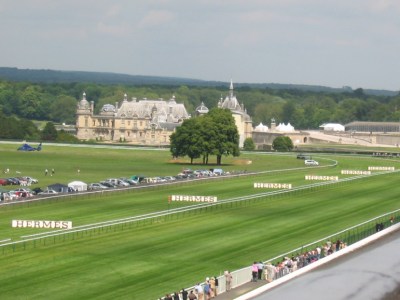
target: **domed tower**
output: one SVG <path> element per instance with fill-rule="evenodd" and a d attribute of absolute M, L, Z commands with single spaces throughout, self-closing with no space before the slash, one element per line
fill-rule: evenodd
<path fill-rule="evenodd" d="M 76 127 L 77 137 L 80 139 L 88 139 L 90 135 L 90 130 L 89 128 L 92 121 L 93 111 L 94 107 L 94 103 L 92 100 L 90 104 L 89 103 L 86 99 L 86 94 L 84 91 L 83 95 L 82 100 L 79 101 L 77 106 L 76 121 Z"/>
<path fill-rule="evenodd" d="M 196 108 L 195 115 L 195 117 L 203 115 L 207 113 L 208 113 L 209 109 L 204 105 L 204 102 L 202 102 L 200 106 Z"/>

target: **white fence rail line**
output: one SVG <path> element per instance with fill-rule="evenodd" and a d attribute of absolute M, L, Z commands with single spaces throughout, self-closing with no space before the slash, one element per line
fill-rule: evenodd
<path fill-rule="evenodd" d="M 292 171 L 297 171 L 311 169 L 324 168 L 335 167 L 338 162 L 334 160 L 326 159 L 333 161 L 333 164 L 324 166 L 317 166 L 296 168 L 275 170 L 257 172 L 237 174 L 226 175 L 214 177 L 189 178 L 187 179 L 172 181 L 164 183 L 159 183 L 149 184 L 137 186 L 132 186 L 102 190 L 94 191 L 90 191 L 80 192 L 69 194 L 60 194 L 53 196 L 40 197 L 36 198 L 12 201 L 0 203 L 0 207 L 3 206 L 13 205 L 21 203 L 29 203 L 44 200 L 58 199 L 62 199 L 69 198 L 73 196 L 81 196 L 103 194 L 127 191 L 146 189 L 153 187 L 168 186 L 172 186 L 177 185 L 181 183 L 189 183 L 214 180 L 229 179 L 244 177 L 249 176 L 258 176 L 263 174 L 279 172 Z"/>
<path fill-rule="evenodd" d="M 323 182 L 306 185 L 294 188 L 290 190 L 280 190 L 247 196 L 233 198 L 222 200 L 216 203 L 202 203 L 188 207 L 184 207 L 143 215 L 125 219 L 113 220 L 105 224 L 105 222 L 83 225 L 79 228 L 47 232 L 26 236 L 21 236 L 25 240 L 19 241 L 14 241 L 10 243 L 0 244 L 0 246 L 13 245 L 29 241 L 38 240 L 44 238 L 54 237 L 65 234 L 73 233 L 77 233 L 85 231 L 98 229 L 107 227 L 108 226 L 122 225 L 127 223 L 151 220 L 158 217 L 163 217 L 182 212 L 187 212 L 199 209 L 206 208 L 222 204 L 226 204 L 241 201 L 289 193 L 306 189 L 334 184 L 381 175 L 385 175 L 393 173 L 400 172 L 400 169 L 393 171 L 386 171 L 370 174 L 372 175 L 361 175 L 345 178 L 338 181 Z"/>

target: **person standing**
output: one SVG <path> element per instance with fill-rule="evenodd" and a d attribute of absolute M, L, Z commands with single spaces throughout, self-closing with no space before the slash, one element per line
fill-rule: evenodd
<path fill-rule="evenodd" d="M 215 298 L 218 294 L 218 288 L 219 284 L 218 277 L 216 276 L 214 277 L 215 283 L 215 289 L 214 296 Z"/>
<path fill-rule="evenodd" d="M 258 280 L 261 280 L 262 278 L 262 273 L 265 266 L 263 262 L 261 260 L 258 264 Z"/>
<path fill-rule="evenodd" d="M 211 298 L 214 298 L 216 294 L 215 289 L 216 291 L 215 280 L 213 276 L 210 281 L 209 281 L 211 289 Z"/>
<path fill-rule="evenodd" d="M 80 169 L 77 170 L 79 176 L 80 173 Z"/>
<path fill-rule="evenodd" d="M 46 177 L 48 173 L 48 169 L 45 169 L 45 175 Z"/>
<path fill-rule="evenodd" d="M 209 281 L 207 280 L 204 284 L 204 291 L 205 299 L 208 300 L 210 299 L 210 295 L 211 287 Z"/>
<path fill-rule="evenodd" d="M 191 291 L 189 295 L 189 299 L 192 300 L 193 300 L 197 299 L 196 295 L 192 292 L 194 291 Z"/>
<path fill-rule="evenodd" d="M 182 300 L 187 300 L 188 298 L 188 293 L 183 287 L 181 293 L 182 297 Z"/>
<path fill-rule="evenodd" d="M 200 300 L 204 300 L 204 295 L 202 286 L 198 283 L 195 285 L 195 289 L 198 295 L 198 299 Z"/>
<path fill-rule="evenodd" d="M 175 292 L 173 296 L 173 300 L 180 300 L 179 293 L 180 292 Z"/>
<path fill-rule="evenodd" d="M 266 279 L 268 282 L 272 282 L 275 278 L 275 272 L 276 270 L 274 266 L 269 262 L 268 262 L 266 266 L 266 269 L 265 273 L 266 273 L 265 275 Z"/>
<path fill-rule="evenodd" d="M 258 265 L 256 261 L 253 263 L 252 270 L 252 277 L 254 278 L 252 278 L 255 283 L 257 280 L 258 269 Z"/>
<path fill-rule="evenodd" d="M 228 270 L 227 269 L 224 273 L 224 274 L 226 278 L 226 291 L 230 291 L 231 289 L 232 276 Z"/>
<path fill-rule="evenodd" d="M 53 176 L 54 173 L 55 175 L 55 170 L 56 169 L 52 168 L 52 172 L 51 176 Z"/>
<path fill-rule="evenodd" d="M 318 261 L 321 257 L 321 249 L 318 245 L 316 249 L 317 253 L 317 259 Z"/>

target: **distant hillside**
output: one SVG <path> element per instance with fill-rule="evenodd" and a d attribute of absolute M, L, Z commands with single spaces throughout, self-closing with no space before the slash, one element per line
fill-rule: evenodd
<path fill-rule="evenodd" d="M 0 77 L 10 80 L 17 81 L 23 81 L 43 83 L 80 82 L 94 82 L 99 84 L 134 85 L 178 85 L 201 86 L 224 86 L 229 85 L 229 82 L 213 81 L 207 81 L 195 79 L 172 77 L 150 76 L 146 76 L 122 74 L 103 72 L 67 71 L 27 69 L 23 69 L 4 67 L 0 67 Z M 351 92 L 354 90 L 350 87 L 334 88 L 324 86 L 304 85 L 269 83 L 235 83 L 235 87 L 246 86 L 257 88 L 286 89 L 296 89 L 319 92 L 319 91 L 328 92 Z M 364 89 L 364 93 L 375 95 L 394 96 L 399 93 L 396 91 L 382 90 Z"/>

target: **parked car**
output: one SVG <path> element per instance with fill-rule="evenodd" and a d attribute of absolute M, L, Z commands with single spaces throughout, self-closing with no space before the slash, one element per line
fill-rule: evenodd
<path fill-rule="evenodd" d="M 27 192 L 33 194 L 33 190 L 32 190 L 28 188 L 20 188 L 22 187 L 15 189 L 14 192 Z"/>
<path fill-rule="evenodd" d="M 88 190 L 100 189 L 104 189 L 108 188 L 108 187 L 100 183 L 92 183 L 88 185 Z"/>
<path fill-rule="evenodd" d="M 119 179 L 114 178 L 110 178 L 106 180 L 105 181 L 110 183 L 116 186 L 118 185 L 118 183 Z"/>
<path fill-rule="evenodd" d="M 123 181 L 127 182 L 129 185 L 136 185 L 140 184 L 136 181 L 129 179 L 127 179 Z"/>
<path fill-rule="evenodd" d="M 6 192 L 1 194 L 1 200 L 4 201 L 9 201 L 18 199 L 18 197 L 15 193 L 11 192 Z"/>
<path fill-rule="evenodd" d="M 32 197 L 34 196 L 33 193 L 28 192 L 24 191 L 17 191 L 15 194 L 20 198 L 28 197 Z"/>
<path fill-rule="evenodd" d="M 8 184 L 6 179 L 0 179 L 0 185 L 5 186 Z"/>
<path fill-rule="evenodd" d="M 9 177 L 11 178 L 7 178 L 8 182 L 11 182 L 8 184 L 13 185 L 19 185 L 19 180 L 13 177 Z"/>
<path fill-rule="evenodd" d="M 122 180 L 118 180 L 117 185 L 118 186 L 122 187 L 125 186 L 130 186 L 130 184 Z"/>
<path fill-rule="evenodd" d="M 29 182 L 34 183 L 32 184 L 37 184 L 38 182 L 38 180 L 34 178 L 28 176 L 24 176 L 26 177 L 22 177 Z"/>
<path fill-rule="evenodd" d="M 38 195 L 55 195 L 59 193 L 53 190 L 46 190 L 37 194 Z"/>
<path fill-rule="evenodd" d="M 37 195 L 39 193 L 45 191 L 41 188 L 39 187 L 35 187 L 37 188 L 32 189 L 33 194 Z"/>
<path fill-rule="evenodd" d="M 319 163 L 317 161 L 313 160 L 305 160 L 305 165 L 319 165 Z"/>
<path fill-rule="evenodd" d="M 112 188 L 117 187 L 115 185 L 111 183 L 106 181 L 102 181 L 101 183 L 100 181 L 100 184 L 107 187 L 108 188 Z"/>
<path fill-rule="evenodd" d="M 153 183 L 153 179 L 151 178 L 143 178 L 141 182 L 142 183 Z"/>
<path fill-rule="evenodd" d="M 176 178 L 172 176 L 165 176 L 167 177 L 163 177 L 168 181 L 172 181 L 176 180 Z"/>

